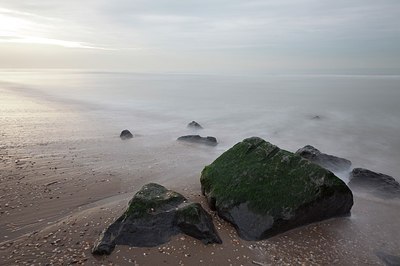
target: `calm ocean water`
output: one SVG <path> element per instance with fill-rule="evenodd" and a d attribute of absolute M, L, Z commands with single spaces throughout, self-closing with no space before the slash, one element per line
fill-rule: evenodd
<path fill-rule="evenodd" d="M 353 167 L 363 167 L 392 175 L 400 181 L 400 80 L 400 76 L 335 76 L 331 75 L 319 76 L 290 76 L 286 75 L 264 76 L 230 76 L 179 74 L 151 74 L 75 71 L 0 71 L 0 87 L 16 93 L 57 104 L 72 104 L 97 117 L 100 122 L 104 120 L 103 130 L 110 132 L 117 132 L 126 127 L 139 134 L 165 137 L 166 141 L 172 140 L 181 135 L 190 133 L 185 125 L 194 119 L 204 126 L 201 135 L 213 135 L 221 142 L 217 149 L 224 150 L 243 138 L 251 136 L 259 136 L 283 148 L 294 151 L 305 145 L 310 144 L 327 153 L 347 158 L 353 161 Z M 1 117 L 7 116 L 7 110 L 2 110 Z"/>

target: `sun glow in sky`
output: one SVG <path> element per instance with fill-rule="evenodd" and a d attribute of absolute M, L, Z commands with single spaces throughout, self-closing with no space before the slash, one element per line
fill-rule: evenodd
<path fill-rule="evenodd" d="M 108 1 L 104 0 L 70 1 L 48 0 L 0 0 L 0 68 L 80 68 L 125 69 L 141 71 L 252 72 L 319 71 L 334 72 L 338 70 L 350 70 L 366 69 L 373 72 L 389 69 L 400 70 L 400 0 L 339 0 L 335 1 L 325 0 L 189 0 L 185 1 L 173 0 L 122 0 Z"/>
<path fill-rule="evenodd" d="M 40 16 L 35 14 L 2 8 L 0 8 L 0 43 L 13 43 L 34 44 L 53 45 L 68 48 L 106 49 L 108 48 L 96 47 L 84 42 L 65 40 L 53 39 L 46 36 L 52 36 L 55 31 L 61 29 L 51 25 L 53 25 L 53 23 L 62 22 L 62 20 L 58 20 L 53 18 Z"/>

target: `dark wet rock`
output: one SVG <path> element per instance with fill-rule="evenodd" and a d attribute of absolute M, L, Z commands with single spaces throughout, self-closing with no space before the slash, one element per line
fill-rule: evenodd
<path fill-rule="evenodd" d="M 387 253 L 381 251 L 377 251 L 379 252 L 376 252 L 376 255 L 384 262 L 386 266 L 400 266 L 400 256 L 397 256 L 391 255 Z"/>
<path fill-rule="evenodd" d="M 120 135 L 120 138 L 124 140 L 128 139 L 133 138 L 133 137 L 132 133 L 128 130 L 126 130 L 126 129 L 122 131 Z"/>
<path fill-rule="evenodd" d="M 150 183 L 142 187 L 131 200 L 125 213 L 120 217 L 104 231 L 96 242 L 92 251 L 93 254 L 98 255 L 110 254 L 116 245 L 126 245 L 140 247 L 153 247 L 168 242 L 172 236 L 180 233 L 184 233 L 200 240 L 205 244 L 216 243 L 222 243 L 213 225 L 211 216 L 197 203 L 191 203 L 179 193 L 169 190 L 162 186 L 154 183 Z"/>
<path fill-rule="evenodd" d="M 306 145 L 306 146 L 296 151 L 296 155 L 297 154 L 329 170 L 334 172 L 338 172 L 345 171 L 350 169 L 352 163 L 349 160 L 320 152 L 319 150 L 314 147 L 310 145 Z"/>
<path fill-rule="evenodd" d="M 214 137 L 210 136 L 204 137 L 199 136 L 201 135 L 185 135 L 187 136 L 182 136 L 177 139 L 179 141 L 184 141 L 198 143 L 214 146 L 218 144 L 217 139 Z"/>
<path fill-rule="evenodd" d="M 252 137 L 238 143 L 219 157 L 210 165 L 205 167 L 201 175 L 201 182 L 202 192 L 206 197 L 211 208 L 217 210 L 218 215 L 233 224 L 241 237 L 247 240 L 261 240 L 299 226 L 333 217 L 349 215 L 353 202 L 353 194 L 346 184 L 331 172 L 293 153 L 283 150 L 272 144 L 258 137 Z"/>
<path fill-rule="evenodd" d="M 203 129 L 203 128 L 200 124 L 195 121 L 190 122 L 187 126 L 189 128 L 199 129 Z"/>
<path fill-rule="evenodd" d="M 360 168 L 356 168 L 351 171 L 349 179 L 350 179 L 349 185 L 353 190 L 371 193 L 377 196 L 389 198 L 400 197 L 400 184 L 393 177 L 381 173 L 377 173 L 366 169 Z"/>

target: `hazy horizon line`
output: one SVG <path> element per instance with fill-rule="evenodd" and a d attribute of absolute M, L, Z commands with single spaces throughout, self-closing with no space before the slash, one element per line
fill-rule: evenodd
<path fill-rule="evenodd" d="M 50 68 L 30 67 L 18 67 L 6 68 L 0 67 L 0 72 L 15 72 L 24 71 L 28 72 L 45 71 L 60 71 L 83 72 L 110 73 L 114 73 L 149 74 L 161 74 L 194 75 L 236 75 L 249 76 L 254 75 L 258 76 L 262 75 L 269 76 L 343 76 L 400 76 L 400 69 L 393 68 L 379 69 L 362 68 L 358 69 L 351 68 L 351 69 L 321 69 L 319 70 L 311 69 L 299 70 L 297 69 L 281 71 L 283 70 L 267 71 L 252 71 L 248 72 L 244 71 L 236 72 L 238 71 L 178 71 L 180 70 L 172 71 L 140 71 L 133 69 L 117 69 L 95 68 L 70 68 L 54 67 Z"/>

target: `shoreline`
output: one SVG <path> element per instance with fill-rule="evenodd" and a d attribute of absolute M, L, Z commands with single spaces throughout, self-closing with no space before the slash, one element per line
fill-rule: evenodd
<path fill-rule="evenodd" d="M 117 246 L 113 254 L 104 258 L 93 257 L 90 252 L 94 241 L 102 230 L 122 213 L 128 201 L 142 185 L 152 182 L 159 183 L 182 194 L 190 200 L 200 203 L 210 212 L 200 190 L 199 178 L 202 168 L 214 160 L 222 151 L 216 149 L 189 144 L 182 144 L 168 137 L 145 135 L 123 142 L 118 137 L 119 129 L 115 129 L 116 136 L 109 139 L 109 131 L 96 135 L 101 125 L 90 123 L 85 115 L 65 107 L 56 110 L 39 102 L 31 103 L 29 98 L 13 95 L 19 100 L 18 106 L 24 102 L 27 109 L 38 110 L 37 116 L 25 111 L 14 121 L 12 116 L 8 125 L 19 126 L 15 123 L 23 121 L 23 127 L 9 128 L 9 132 L 2 131 L 2 137 L 9 142 L 0 146 L 0 181 L 2 185 L 0 201 L 0 236 L 0 263 L 6 265 L 24 264 L 69 263 L 95 264 L 104 263 L 116 265 L 135 263 L 142 265 L 156 264 L 175 265 L 207 265 L 212 263 L 220 265 L 285 265 L 293 263 L 350 265 L 355 264 L 383 264 L 375 254 L 376 250 L 395 254 L 400 248 L 400 239 L 397 222 L 400 212 L 400 205 L 356 195 L 351 218 L 337 218 L 304 226 L 262 241 L 245 241 L 239 238 L 234 229 L 211 212 L 218 231 L 223 241 L 222 245 L 205 246 L 199 241 L 184 235 L 177 235 L 169 243 L 153 248 L 131 248 L 124 246 Z M 7 98 L 0 99 L 0 104 L 6 104 Z M 52 133 L 53 122 L 59 127 Z M 40 125 L 45 127 L 34 133 Z"/>

